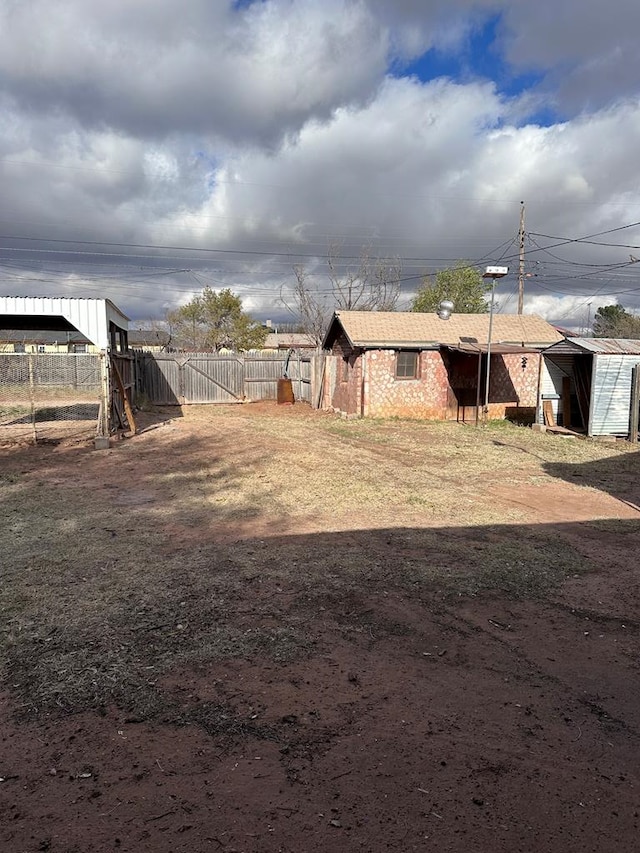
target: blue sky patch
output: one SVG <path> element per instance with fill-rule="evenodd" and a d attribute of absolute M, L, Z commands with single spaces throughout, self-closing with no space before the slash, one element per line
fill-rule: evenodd
<path fill-rule="evenodd" d="M 462 84 L 479 79 L 493 80 L 499 94 L 509 98 L 515 98 L 527 92 L 537 90 L 543 79 L 543 75 L 539 73 L 514 74 L 510 65 L 505 61 L 500 46 L 501 15 L 489 17 L 480 25 L 471 29 L 465 42 L 455 52 L 433 48 L 409 64 L 395 67 L 392 72 L 397 77 L 414 76 L 424 83 L 443 76 Z M 535 123 L 545 127 L 558 122 L 558 116 L 553 107 L 547 106 L 523 117 L 523 123 Z"/>

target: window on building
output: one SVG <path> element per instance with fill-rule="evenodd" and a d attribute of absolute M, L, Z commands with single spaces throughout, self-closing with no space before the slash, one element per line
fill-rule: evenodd
<path fill-rule="evenodd" d="M 14 346 L 14 353 L 25 353 L 26 351 L 25 344 L 23 343 L 15 343 Z"/>
<path fill-rule="evenodd" d="M 76 353 L 87 353 L 87 344 L 81 343 L 77 343 L 73 345 L 73 352 Z"/>
<path fill-rule="evenodd" d="M 419 351 L 399 351 L 396 357 L 396 379 L 416 379 L 418 375 Z"/>
<path fill-rule="evenodd" d="M 46 349 L 44 344 L 39 344 L 37 348 L 38 353 L 45 353 Z"/>

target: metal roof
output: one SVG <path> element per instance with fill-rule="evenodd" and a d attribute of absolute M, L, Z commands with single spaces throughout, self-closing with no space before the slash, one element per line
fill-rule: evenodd
<path fill-rule="evenodd" d="M 31 329 L 40 328 L 48 330 L 68 330 L 75 329 L 81 332 L 95 345 L 103 349 L 109 348 L 109 327 L 112 322 L 119 329 L 128 331 L 128 318 L 108 299 L 32 297 L 22 297 L 0 296 L 0 326 L 10 329 L 26 328 Z"/>
<path fill-rule="evenodd" d="M 495 355 L 516 354 L 520 355 L 530 353 L 537 353 L 539 350 L 530 346 L 520 346 L 509 344 L 495 343 L 491 341 L 491 353 Z M 489 349 L 488 342 L 480 343 L 471 343 L 462 341 L 458 346 L 450 345 L 444 346 L 448 351 L 457 352 L 464 354 L 477 355 L 481 353 L 487 353 Z"/>
<path fill-rule="evenodd" d="M 640 355 L 640 340 L 604 338 L 567 338 L 567 339 L 551 346 L 547 351 L 549 355 L 558 354 L 574 354 L 581 351 L 594 354 L 631 355 Z"/>
<path fill-rule="evenodd" d="M 458 346 L 461 342 L 483 344 L 488 340 L 489 314 L 454 314 L 447 320 L 441 319 L 434 313 L 355 311 L 336 311 L 325 337 L 324 347 L 329 348 L 343 329 L 352 347 L 373 348 L 436 348 L 442 345 Z M 562 335 L 538 315 L 517 315 L 493 314 L 492 343 L 501 343 L 519 346 L 534 346 L 540 349 L 563 339 Z"/>

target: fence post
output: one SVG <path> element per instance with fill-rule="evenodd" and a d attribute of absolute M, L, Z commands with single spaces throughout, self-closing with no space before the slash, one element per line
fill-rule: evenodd
<path fill-rule="evenodd" d="M 322 409 L 322 401 L 324 381 L 326 358 L 325 354 L 321 352 L 316 352 L 312 357 L 312 405 L 314 409 Z"/>
<path fill-rule="evenodd" d="M 631 401 L 630 424 L 629 441 L 633 443 L 638 443 L 638 438 L 640 411 L 640 362 L 632 370 Z"/>
<path fill-rule="evenodd" d="M 34 358 L 34 353 L 30 353 L 28 357 L 29 389 L 30 395 L 31 418 L 34 443 L 37 443 L 36 413 L 35 398 L 35 381 Z"/>
<path fill-rule="evenodd" d="M 109 382 L 109 364 L 106 350 L 100 351 L 100 406 L 98 412 L 98 427 L 96 433 L 96 439 L 95 444 L 97 450 L 109 446 L 109 425 L 110 415 Z"/>

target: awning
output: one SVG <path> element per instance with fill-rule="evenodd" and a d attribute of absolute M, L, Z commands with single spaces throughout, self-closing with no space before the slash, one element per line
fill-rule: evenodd
<path fill-rule="evenodd" d="M 530 346 L 521 346 L 513 344 L 495 343 L 491 342 L 491 354 L 501 355 L 508 354 L 525 354 L 538 353 L 539 350 Z M 472 355 L 485 354 L 488 350 L 488 343 L 481 343 L 462 342 L 457 345 L 446 345 L 441 347 L 451 352 L 457 352 Z"/>

